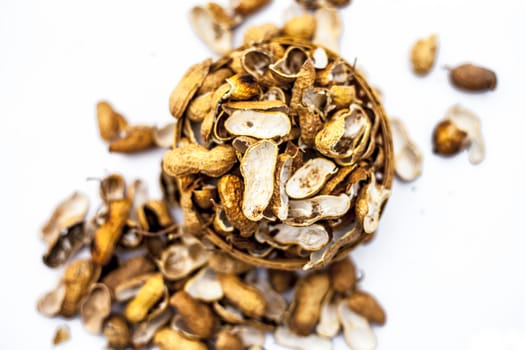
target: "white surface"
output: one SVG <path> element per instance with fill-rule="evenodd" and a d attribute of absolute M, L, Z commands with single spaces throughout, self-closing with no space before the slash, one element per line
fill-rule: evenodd
<path fill-rule="evenodd" d="M 523 226 L 525 157 L 522 149 L 525 131 L 523 110 L 524 13 L 521 1 L 357 0 L 342 12 L 345 25 L 341 54 L 351 62 L 356 56 L 372 81 L 383 91 L 388 114 L 402 118 L 425 156 L 423 176 L 413 184 L 396 183 L 376 240 L 352 254 L 365 277 L 362 287 L 376 295 L 389 313 L 386 327 L 376 328 L 380 349 L 475 349 L 525 349 L 525 230 Z M 5 0 L 0 3 L 0 96 L 2 180 L 1 313 L 0 349 L 49 349 L 55 328 L 65 320 L 48 320 L 35 313 L 36 298 L 54 285 L 59 273 L 45 268 L 40 259 L 44 249 L 37 232 L 56 202 L 77 189 L 87 191 L 96 203 L 96 183 L 84 180 L 89 176 L 100 177 L 109 172 L 123 172 L 129 179 L 139 176 L 149 182 L 152 196 L 159 196 L 156 180 L 162 151 L 129 157 L 109 154 L 97 134 L 94 109 L 98 99 L 108 99 L 134 123 L 163 123 L 171 119 L 167 109 L 168 94 L 189 65 L 211 55 L 191 31 L 186 13 L 194 1 L 25 1 Z M 431 154 L 430 132 L 449 106 L 458 102 L 480 114 L 487 147 L 487 158 L 479 167 L 468 164 L 466 153 L 447 160 Z M 458 64 L 468 59 L 492 68 L 498 73 L 498 90 L 484 94 L 468 94 L 452 89 L 441 66 Z M 436 68 L 427 78 L 416 78 L 409 69 L 408 52 L 415 39 L 433 32 L 439 33 L 440 48 Z M 88 335 L 76 321 L 71 322 L 72 340 L 61 349 L 102 349 L 104 339 Z M 253 24 L 271 20 L 279 25 L 290 0 L 280 0 L 247 22 Z M 339 338 L 336 349 L 345 349 Z"/>

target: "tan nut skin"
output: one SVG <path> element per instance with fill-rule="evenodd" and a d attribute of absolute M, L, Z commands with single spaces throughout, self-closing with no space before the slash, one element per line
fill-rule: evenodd
<path fill-rule="evenodd" d="M 296 287 L 292 311 L 288 321 L 290 329 L 298 335 L 306 336 L 310 334 L 314 331 L 315 327 L 319 320 L 322 303 L 330 287 L 330 278 L 328 273 L 324 272 L 309 274 L 299 281 Z"/>
<path fill-rule="evenodd" d="M 161 350 L 207 350 L 207 346 L 203 343 L 199 341 L 195 340 L 191 340 L 185 337 L 178 332 L 172 329 L 168 328 L 164 328 L 157 332 L 154 337 L 152 342 Z"/>
<path fill-rule="evenodd" d="M 348 299 L 348 305 L 350 309 L 366 318 L 369 322 L 378 324 L 383 325 L 386 320 L 386 316 L 384 311 L 380 304 L 376 300 L 373 296 L 368 293 L 361 291 L 355 291 Z"/>
<path fill-rule="evenodd" d="M 91 251 L 92 258 L 94 262 L 100 265 L 105 265 L 110 261 L 117 243 L 122 233 L 122 230 L 128 218 L 131 208 L 131 200 L 126 199 L 112 201 L 109 205 L 109 219 L 96 230 Z"/>
<path fill-rule="evenodd" d="M 353 263 L 349 257 L 345 258 L 332 263 L 329 267 L 329 271 L 331 276 L 332 282 L 332 286 L 335 291 L 341 293 L 350 292 L 355 288 L 356 280 L 356 269 Z"/>
<path fill-rule="evenodd" d="M 170 300 L 170 304 L 173 305 L 181 316 L 188 328 L 193 334 L 200 338 L 206 339 L 212 337 L 215 325 L 215 318 L 209 306 L 192 298 L 186 291 L 179 291 L 172 296 Z"/>
<path fill-rule="evenodd" d="M 164 289 L 164 284 L 162 274 L 156 274 L 149 279 L 140 289 L 137 295 L 127 305 L 124 311 L 125 316 L 131 323 L 137 323 L 143 320 L 148 313 L 151 307 L 153 307 L 162 296 Z"/>
<path fill-rule="evenodd" d="M 100 272 L 100 268 L 94 264 L 91 260 L 81 259 L 73 262 L 67 267 L 64 273 L 64 277 L 63 277 L 66 290 L 61 310 L 61 314 L 65 317 L 73 317 L 78 312 L 81 300 L 84 295 L 86 295 L 89 290 L 90 285 L 96 281 Z"/>
<path fill-rule="evenodd" d="M 230 274 L 218 274 L 218 277 L 224 292 L 225 297 L 235 306 L 246 315 L 252 317 L 261 317 L 264 315 L 266 307 L 266 301 L 263 294 L 256 288 L 241 281 L 237 276 Z"/>

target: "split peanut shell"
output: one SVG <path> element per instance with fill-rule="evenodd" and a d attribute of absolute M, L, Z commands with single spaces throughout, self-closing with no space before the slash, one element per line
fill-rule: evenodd
<path fill-rule="evenodd" d="M 111 141 L 116 138 L 119 134 L 128 124 L 125 118 L 120 113 L 116 112 L 113 108 L 107 101 L 102 101 L 97 104 L 97 118 L 99 130 L 100 135 L 103 140 L 107 141 Z"/>
<path fill-rule="evenodd" d="M 103 323 L 105 319 L 111 312 L 111 293 L 109 288 L 104 283 L 97 283 L 92 286 L 88 294 L 82 302 L 80 309 L 81 318 L 85 328 L 91 333 L 98 334 L 102 332 Z"/>
<path fill-rule="evenodd" d="M 63 279 L 65 287 L 65 293 L 61 308 L 61 314 L 66 317 L 71 317 L 77 314 L 79 310 L 81 300 L 88 292 L 90 287 L 98 278 L 100 274 L 100 267 L 96 265 L 92 260 L 81 259 L 73 262 L 66 268 Z"/>
<path fill-rule="evenodd" d="M 454 155 L 466 148 L 468 149 L 469 159 L 470 163 L 475 165 L 483 161 L 485 153 L 484 139 L 481 130 L 481 122 L 479 117 L 472 111 L 459 105 L 454 105 L 447 112 L 445 119 L 438 123 L 433 132 L 433 138 L 434 152 L 446 156 Z"/>
<path fill-rule="evenodd" d="M 248 316 L 256 317 L 260 317 L 264 315 L 266 307 L 266 301 L 263 294 L 259 290 L 252 286 L 243 282 L 235 275 L 219 274 L 218 277 L 226 298 L 234 305 L 238 307 L 242 312 Z"/>
<path fill-rule="evenodd" d="M 210 308 L 207 304 L 203 303 L 192 298 L 189 294 L 184 291 L 179 291 L 171 297 L 170 302 L 177 310 L 180 315 L 191 332 L 193 334 L 200 338 L 210 338 L 213 334 L 215 323 L 215 319 Z"/>
<path fill-rule="evenodd" d="M 130 343 L 131 333 L 129 325 L 126 320 L 122 315 L 118 314 L 113 314 L 108 317 L 103 326 L 103 335 L 107 338 L 108 342 L 107 347 L 117 349 L 125 349 Z"/>
<path fill-rule="evenodd" d="M 377 339 L 366 318 L 363 317 L 352 311 L 348 306 L 345 300 L 341 300 L 338 306 L 338 313 L 340 322 L 343 328 L 343 332 L 346 343 L 351 349 L 362 350 L 371 350 L 376 349 L 377 343 Z"/>
<path fill-rule="evenodd" d="M 160 350 L 206 350 L 207 346 L 202 342 L 197 340 L 193 340 L 186 337 L 179 331 L 176 331 L 168 327 L 166 327 L 156 333 L 154 337 L 153 342 Z"/>
<path fill-rule="evenodd" d="M 197 91 L 203 82 L 204 79 L 208 73 L 211 63 L 211 59 L 207 59 L 201 63 L 195 65 L 189 68 L 171 94 L 169 104 L 169 109 L 172 115 L 177 119 L 181 118 L 196 91 Z"/>

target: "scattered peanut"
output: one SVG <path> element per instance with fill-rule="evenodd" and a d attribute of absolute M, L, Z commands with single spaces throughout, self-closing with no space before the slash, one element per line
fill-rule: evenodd
<path fill-rule="evenodd" d="M 133 300 L 129 302 L 124 311 L 124 315 L 130 322 L 135 323 L 141 321 L 145 318 L 149 311 L 161 297 L 165 288 L 162 275 L 160 273 L 153 276 L 142 286 Z"/>
<path fill-rule="evenodd" d="M 79 310 L 80 302 L 83 296 L 89 291 L 89 287 L 95 282 L 97 281 L 100 273 L 100 268 L 96 264 L 89 260 L 81 259 L 73 262 L 66 268 L 63 279 L 65 287 L 65 295 L 62 303 L 61 314 L 65 317 L 73 317 Z"/>
<path fill-rule="evenodd" d="M 414 72 L 420 75 L 428 74 L 434 64 L 436 56 L 438 43 L 437 42 L 437 36 L 433 34 L 425 38 L 417 40 L 412 47 L 411 52 L 411 61 Z"/>
<path fill-rule="evenodd" d="M 294 300 L 288 322 L 290 329 L 299 335 L 306 336 L 312 333 L 319 319 L 322 301 L 326 295 L 330 286 L 330 277 L 326 272 L 313 273 L 299 280 L 295 292 Z"/>
<path fill-rule="evenodd" d="M 356 269 L 353 263 L 349 257 L 347 257 L 340 260 L 334 262 L 330 265 L 329 270 L 330 271 L 332 287 L 336 292 L 343 293 L 351 292 L 355 288 L 356 282 Z"/>
<path fill-rule="evenodd" d="M 479 66 L 473 64 L 467 63 L 458 66 L 450 70 L 450 81 L 457 87 L 469 91 L 478 92 L 490 90 L 495 90 L 497 83 L 497 77 L 495 72 L 489 69 Z"/>
<path fill-rule="evenodd" d="M 127 199 L 123 199 L 110 202 L 109 205 L 109 219 L 99 227 L 95 233 L 91 253 L 94 262 L 101 265 L 106 265 L 110 260 L 114 252 L 116 246 L 121 236 L 124 225 L 131 209 L 131 202 Z"/>
<path fill-rule="evenodd" d="M 264 297 L 261 292 L 254 287 L 241 281 L 237 276 L 230 274 L 219 274 L 218 277 L 224 292 L 225 297 L 245 314 L 254 317 L 260 317 L 264 315 L 266 307 L 266 302 Z"/>
<path fill-rule="evenodd" d="M 183 336 L 180 332 L 169 328 L 164 328 L 156 333 L 153 340 L 154 344 L 161 350 L 207 350 L 207 346 L 202 342 L 196 340 L 192 340 Z"/>
<path fill-rule="evenodd" d="M 170 302 L 177 310 L 188 327 L 191 332 L 197 337 L 206 339 L 211 337 L 213 335 L 215 324 L 215 319 L 210 307 L 205 304 L 193 299 L 189 294 L 184 291 L 179 291 L 171 297 Z"/>

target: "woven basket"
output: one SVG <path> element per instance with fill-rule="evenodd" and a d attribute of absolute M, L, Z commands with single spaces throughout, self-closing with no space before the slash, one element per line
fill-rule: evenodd
<path fill-rule="evenodd" d="M 227 252 L 236 258 L 252 265 L 274 269 L 295 270 L 314 268 L 321 268 L 333 260 L 339 259 L 347 255 L 350 251 L 361 243 L 370 239 L 374 233 L 365 233 L 360 227 L 354 228 L 352 235 L 339 242 L 337 250 L 331 254 L 329 259 L 313 266 L 308 265 L 309 257 L 291 257 L 281 252 L 275 252 L 264 257 L 255 256 L 227 241 L 226 237 L 216 232 L 209 226 L 205 233 L 205 237 L 217 247 L 223 251 Z M 391 189 L 394 170 L 392 138 L 387 118 L 379 98 L 375 91 L 368 83 L 365 77 L 351 65 L 345 62 L 351 70 L 353 78 L 347 83 L 355 85 L 361 93 L 359 97 L 367 107 L 373 111 L 374 117 L 378 125 L 377 132 L 375 136 L 376 146 L 382 155 L 382 164 L 376 167 L 375 172 L 378 183 L 388 189 Z M 318 46 L 310 42 L 303 41 L 293 38 L 282 37 L 273 39 L 270 42 L 280 44 L 285 48 L 291 46 L 299 47 L 308 51 L 316 49 Z M 231 61 L 231 53 L 213 63 L 217 68 Z M 342 60 L 337 54 L 325 49 L 330 59 Z M 252 47 L 243 46 L 232 52 L 240 52 Z M 179 126 L 177 138 L 181 137 L 182 128 Z M 179 120 L 179 124 L 183 124 L 183 120 Z M 366 162 L 367 158 L 360 161 Z M 353 206 L 350 210 L 354 210 Z"/>

